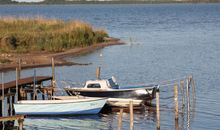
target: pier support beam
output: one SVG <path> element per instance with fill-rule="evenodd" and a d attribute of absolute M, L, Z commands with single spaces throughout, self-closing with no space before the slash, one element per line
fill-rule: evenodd
<path fill-rule="evenodd" d="M 96 72 L 96 78 L 99 79 L 100 79 L 101 67 L 97 67 Z"/>
<path fill-rule="evenodd" d="M 157 125 L 157 130 L 160 130 L 160 103 L 159 98 L 160 100 L 159 93 L 160 92 L 156 92 L 156 115 L 157 119 L 157 123 L 156 127 Z"/>
<path fill-rule="evenodd" d="M 177 83 L 175 83 L 174 88 L 174 95 L 175 109 L 175 120 L 178 120 L 179 115 L 178 112 L 179 114 L 178 107 L 178 87 Z"/>
<path fill-rule="evenodd" d="M 130 130 L 134 130 L 133 119 L 134 115 L 133 117 L 133 102 L 132 99 L 129 103 L 130 115 Z"/>
<path fill-rule="evenodd" d="M 118 130 L 121 130 L 122 124 L 122 119 L 123 113 L 123 109 L 121 107 L 118 119 Z"/>

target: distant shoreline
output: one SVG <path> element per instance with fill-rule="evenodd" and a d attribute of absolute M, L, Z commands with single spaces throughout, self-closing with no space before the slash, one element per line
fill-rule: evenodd
<path fill-rule="evenodd" d="M 148 1 L 60 1 L 52 2 L 48 1 L 42 2 L 4 2 L 0 1 L 0 5 L 57 5 L 62 4 L 66 5 L 71 4 L 164 4 L 168 3 L 172 4 L 193 3 L 220 3 L 220 0 L 166 0 L 168 1 L 160 0 L 150 0 Z"/>
<path fill-rule="evenodd" d="M 81 63 L 70 62 L 65 60 L 66 57 L 72 57 L 77 56 L 95 51 L 95 50 L 103 48 L 108 46 L 115 45 L 119 45 L 126 44 L 118 39 L 113 39 L 108 42 L 101 43 L 92 45 L 90 46 L 78 48 L 70 49 L 66 51 L 57 53 L 36 53 L 18 54 L 7 54 L 7 59 L 13 61 L 12 63 L 0 64 L 0 72 L 5 72 L 13 70 L 15 70 L 18 64 L 18 59 L 21 59 L 21 65 L 22 69 L 34 68 L 47 67 L 51 66 L 51 61 L 52 57 L 54 58 L 56 67 L 57 66 L 61 66 L 80 65 L 88 65 L 92 63 L 81 64 Z"/>

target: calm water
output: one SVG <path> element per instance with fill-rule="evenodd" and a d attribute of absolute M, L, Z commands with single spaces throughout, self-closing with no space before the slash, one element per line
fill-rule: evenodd
<path fill-rule="evenodd" d="M 186 111 L 180 118 L 180 129 L 184 130 L 188 129 L 193 130 L 205 130 L 207 129 L 218 130 L 220 126 L 219 122 L 220 118 L 220 104 L 219 100 L 220 90 L 220 21 L 220 4 L 151 4 L 147 5 L 73 5 L 11 6 L 0 6 L 0 16 L 17 16 L 26 17 L 41 16 L 51 18 L 57 18 L 67 20 L 76 19 L 88 22 L 94 26 L 103 28 L 107 30 L 111 36 L 120 38 L 128 44 L 125 45 L 108 47 L 83 56 L 67 59 L 71 61 L 83 63 L 92 63 L 92 65 L 84 66 L 56 67 L 56 75 L 58 82 L 64 80 L 69 82 L 78 83 L 83 82 L 88 79 L 95 79 L 95 69 L 98 65 L 102 67 L 102 72 L 101 76 L 107 78 L 113 75 L 117 78 L 118 82 L 123 85 L 150 83 L 172 79 L 181 78 L 191 73 L 196 81 L 196 101 L 191 107 L 190 123 L 187 122 Z M 25 128 L 29 130 L 46 129 L 66 129 L 70 130 L 75 129 L 117 129 L 117 114 L 113 113 L 105 115 L 85 116 L 50 118 L 29 118 L 25 120 Z M 174 118 L 174 114 L 172 111 L 173 105 L 172 92 L 172 88 L 161 88 L 161 103 L 163 110 L 161 113 L 161 129 L 166 130 L 175 129 Z M 155 124 L 156 116 L 154 112 L 147 111 L 143 111 L 135 114 L 135 129 L 155 129 Z M 125 114 L 123 118 L 123 129 L 129 129 L 129 115 Z M 37 74 L 47 75 L 52 72 L 50 68 L 37 69 Z M 15 79 L 15 72 L 8 72 L 5 79 L 10 80 Z M 23 77 L 33 75 L 33 70 L 25 70 L 22 74 Z"/>

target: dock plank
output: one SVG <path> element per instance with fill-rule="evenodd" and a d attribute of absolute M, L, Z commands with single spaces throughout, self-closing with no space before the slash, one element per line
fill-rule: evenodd
<path fill-rule="evenodd" d="M 18 80 L 18 86 L 28 85 L 29 84 L 33 84 L 34 83 L 33 79 L 34 79 L 33 75 L 32 77 L 29 77 L 21 79 Z M 35 77 L 37 83 L 49 80 L 52 80 L 52 77 L 50 76 L 37 76 Z M 16 80 L 12 81 L 9 82 L 5 83 L 4 82 L 4 89 L 12 88 L 16 88 Z M 2 90 L 2 86 L 3 86 L 1 83 L 0 85 L 0 90 Z"/>

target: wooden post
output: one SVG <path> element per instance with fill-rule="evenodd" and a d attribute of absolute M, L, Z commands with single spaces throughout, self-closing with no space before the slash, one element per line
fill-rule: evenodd
<path fill-rule="evenodd" d="M 55 67 L 54 58 L 52 56 L 52 87 L 55 88 Z M 51 96 L 54 96 L 54 92 L 52 90 Z"/>
<path fill-rule="evenodd" d="M 175 130 L 179 130 L 179 120 L 175 120 Z"/>
<path fill-rule="evenodd" d="M 123 109 L 121 107 L 118 119 L 118 130 L 121 130 L 122 124 L 122 119 L 123 113 Z"/>
<path fill-rule="evenodd" d="M 21 76 L 21 59 L 19 59 L 18 64 L 18 73 L 17 74 L 19 80 Z"/>
<path fill-rule="evenodd" d="M 96 70 L 96 78 L 99 79 L 100 79 L 101 66 L 100 68 L 99 66 Z"/>
<path fill-rule="evenodd" d="M 24 120 L 23 119 L 19 119 L 18 122 L 19 126 L 19 130 L 23 130 L 23 122 Z"/>
<path fill-rule="evenodd" d="M 174 88 L 174 95 L 175 109 L 175 120 L 178 120 L 178 112 L 179 114 L 178 109 L 178 87 L 177 83 L 175 83 Z"/>
<path fill-rule="evenodd" d="M 18 73 L 18 68 L 16 66 L 16 100 L 15 100 L 17 103 L 18 99 L 18 82 L 19 78 Z"/>
<path fill-rule="evenodd" d="M 156 92 L 156 112 L 157 116 L 156 114 L 157 120 L 157 130 L 160 130 L 160 103 L 159 98 L 160 100 L 159 93 L 160 92 Z"/>
<path fill-rule="evenodd" d="M 52 86 L 55 87 L 55 67 L 54 58 L 52 56 Z"/>
<path fill-rule="evenodd" d="M 132 99 L 129 103 L 130 117 L 130 130 L 134 130 L 133 121 L 133 101 Z"/>
<path fill-rule="evenodd" d="M 11 98 L 10 100 L 11 96 L 9 96 L 8 98 L 7 96 L 7 100 L 8 110 L 8 116 L 11 116 L 12 115 L 11 108 Z"/>
<path fill-rule="evenodd" d="M 190 109 L 190 101 L 189 88 L 189 78 L 187 78 L 187 84 L 186 89 L 188 90 L 186 90 L 187 104 L 187 110 L 189 113 Z"/>
<path fill-rule="evenodd" d="M 2 116 L 4 116 L 4 101 L 5 97 L 4 92 L 4 74 L 2 72 Z"/>
<path fill-rule="evenodd" d="M 32 99 L 35 100 L 36 100 L 36 95 L 37 97 L 36 92 L 36 69 L 34 69 L 34 73 L 33 86 L 33 95 Z"/>

